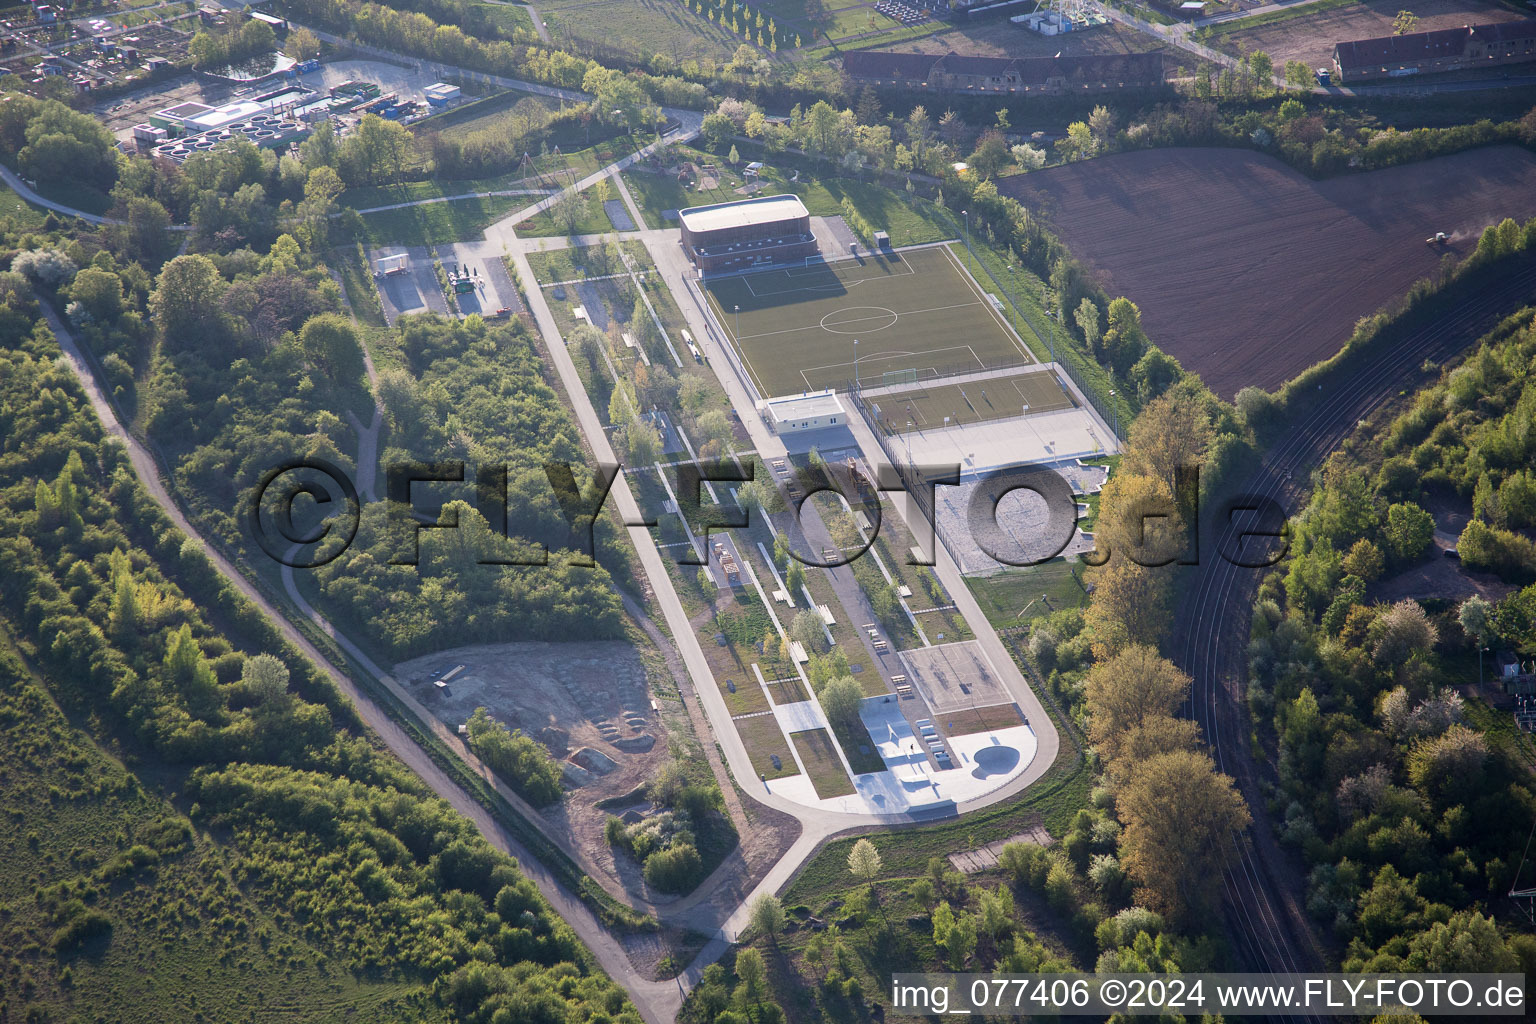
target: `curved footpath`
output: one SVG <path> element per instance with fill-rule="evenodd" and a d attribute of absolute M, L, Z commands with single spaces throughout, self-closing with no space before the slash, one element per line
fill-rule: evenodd
<path fill-rule="evenodd" d="M 1203 536 L 1218 538 L 1215 544 L 1200 553 L 1200 566 L 1179 607 L 1175 634 L 1184 637 L 1175 659 L 1194 679 L 1190 714 L 1200 725 L 1221 771 L 1233 776 L 1253 813 L 1251 844 L 1243 842 L 1241 862 L 1226 875 L 1227 913 L 1238 952 L 1255 971 L 1291 972 L 1323 969 L 1329 958 L 1304 909 L 1305 880 L 1291 853 L 1278 845 L 1260 788 L 1261 779 L 1273 777 L 1273 767 L 1256 761 L 1248 741 L 1250 730 L 1246 700 L 1246 643 L 1255 593 L 1265 571 L 1240 568 L 1218 554 L 1235 546 L 1247 522 L 1209 522 Z M 1297 512 L 1311 493 L 1311 473 L 1359 423 L 1400 392 L 1421 380 L 1424 360 L 1443 362 L 1461 353 L 1506 316 L 1536 297 L 1536 253 L 1501 269 L 1482 288 L 1341 379 L 1330 379 L 1288 433 L 1269 447 L 1256 472 L 1233 493 L 1269 497 L 1289 513 Z"/>
<path fill-rule="evenodd" d="M 637 973 L 620 943 L 577 896 L 570 892 L 476 800 L 451 779 L 411 737 L 368 696 L 359 690 L 346 672 L 332 663 L 218 551 L 210 547 L 190 524 L 162 482 L 154 457 L 124 428 L 68 329 L 44 302 L 43 309 L 63 353 L 107 433 L 123 443 L 141 484 L 182 533 L 199 540 L 215 569 L 265 614 L 304 655 L 314 662 L 352 702 L 362 720 L 408 768 L 439 796 L 474 823 L 491 844 L 517 858 L 522 872 L 537 885 L 556 913 L 571 927 L 604 971 L 626 989 L 648 1024 L 671 1024 L 685 994 L 681 981 L 656 982 Z"/>

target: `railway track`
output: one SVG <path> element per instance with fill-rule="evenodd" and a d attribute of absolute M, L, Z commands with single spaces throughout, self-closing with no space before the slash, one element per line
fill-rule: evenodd
<path fill-rule="evenodd" d="M 1252 843 L 1240 836 L 1241 859 L 1224 877 L 1229 929 L 1235 950 L 1253 971 L 1296 972 L 1333 968 L 1302 907 L 1303 878 L 1275 839 L 1258 787 L 1263 771 L 1250 748 L 1245 708 L 1246 630 L 1262 570 L 1245 569 L 1213 554 L 1232 547 L 1243 527 L 1230 522 L 1205 532 L 1219 537 L 1209 556 L 1203 551 L 1198 575 L 1186 592 L 1177 619 L 1183 633 L 1174 658 L 1194 681 L 1187 712 L 1201 727 L 1220 770 L 1234 777 L 1253 813 Z M 1440 314 L 1373 361 L 1328 386 L 1293 428 L 1267 451 L 1259 467 L 1236 492 L 1273 498 L 1290 515 L 1310 490 L 1310 472 L 1360 422 L 1412 382 L 1425 360 L 1443 360 L 1459 353 L 1507 315 L 1536 297 L 1536 256 L 1526 256 L 1518 265 L 1500 270 L 1501 277 Z"/>

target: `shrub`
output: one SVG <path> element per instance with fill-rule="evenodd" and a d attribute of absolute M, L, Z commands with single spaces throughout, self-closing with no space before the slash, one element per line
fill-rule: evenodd
<path fill-rule="evenodd" d="M 670 893 L 682 893 L 690 890 L 699 882 L 699 875 L 702 870 L 702 861 L 693 844 L 677 844 L 653 854 L 645 861 L 644 875 L 648 884 L 660 891 Z"/>
<path fill-rule="evenodd" d="M 51 942 L 56 953 L 65 953 L 76 949 L 94 939 L 110 933 L 113 926 L 112 919 L 100 911 L 88 910 L 75 916 L 55 931 Z"/>
<path fill-rule="evenodd" d="M 531 804 L 541 807 L 553 803 L 561 798 L 561 770 L 543 747 L 518 731 L 510 731 L 502 724 L 491 719 L 484 708 L 478 708 L 468 723 L 470 746 L 501 778 Z"/>

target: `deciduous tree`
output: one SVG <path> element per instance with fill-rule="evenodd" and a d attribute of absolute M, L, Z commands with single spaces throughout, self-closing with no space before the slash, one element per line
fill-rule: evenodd
<path fill-rule="evenodd" d="M 868 838 L 861 838 L 854 845 L 849 854 L 847 861 L 850 872 L 861 881 L 870 882 L 879 875 L 882 867 L 882 860 L 876 846 Z"/>
<path fill-rule="evenodd" d="M 1122 865 L 1140 886 L 1138 901 L 1179 921 L 1188 921 L 1214 912 L 1219 900 L 1223 874 L 1238 854 L 1238 835 L 1250 822 L 1249 812 L 1229 777 L 1219 773 L 1210 758 L 1201 752 L 1177 751 L 1153 757 L 1138 767 L 1117 795 L 1116 809 L 1125 827 L 1122 842 Z"/>
<path fill-rule="evenodd" d="M 749 926 L 754 933 L 776 944 L 783 931 L 784 925 L 784 912 L 782 904 L 778 898 L 771 893 L 764 892 L 755 898 L 751 905 L 749 913 Z"/>
<path fill-rule="evenodd" d="M 1134 645 L 1093 666 L 1085 680 L 1085 697 L 1090 717 L 1089 736 L 1105 761 L 1114 762 L 1121 756 L 1123 743 L 1133 730 L 1155 718 L 1172 716 L 1187 699 L 1191 684 L 1191 678 L 1149 646 Z"/>

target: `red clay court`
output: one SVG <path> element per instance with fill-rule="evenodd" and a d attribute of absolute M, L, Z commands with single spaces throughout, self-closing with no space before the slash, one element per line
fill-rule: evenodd
<path fill-rule="evenodd" d="M 1521 222 L 1536 215 L 1536 154 L 1501 145 L 1413 164 L 1315 182 L 1262 153 L 1232 149 L 1162 149 L 1115 155 L 1006 179 L 999 187 L 1044 217 L 1112 296 L 1125 294 L 1139 304 L 1149 336 L 1226 399 L 1249 384 L 1271 389 L 1340 349 L 1358 320 L 1402 296 L 1416 280 L 1433 275 L 1447 252 L 1461 259 L 1472 252 L 1482 228 L 1510 216 Z M 1438 231 L 1452 236 L 1446 245 L 1425 244 Z"/>

